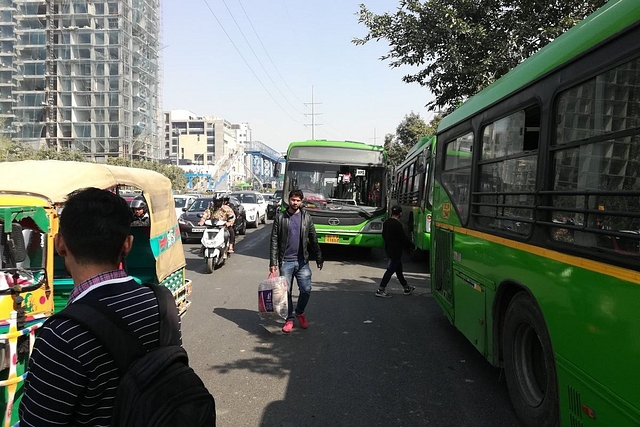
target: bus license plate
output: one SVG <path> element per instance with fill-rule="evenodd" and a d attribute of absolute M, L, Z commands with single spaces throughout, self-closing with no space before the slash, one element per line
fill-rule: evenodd
<path fill-rule="evenodd" d="M 326 243 L 339 243 L 339 236 L 337 235 L 326 235 L 324 241 Z"/>

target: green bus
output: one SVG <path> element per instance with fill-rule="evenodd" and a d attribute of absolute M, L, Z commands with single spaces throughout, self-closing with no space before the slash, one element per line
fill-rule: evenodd
<path fill-rule="evenodd" d="M 304 196 L 303 204 L 313 219 L 320 243 L 346 245 L 368 248 L 383 247 L 382 224 L 386 216 L 386 184 L 387 180 L 386 157 L 383 147 L 348 141 L 309 140 L 302 142 L 293 142 L 288 147 L 285 164 L 282 206 L 286 208 L 289 192 L 294 189 L 302 189 Z"/>
<path fill-rule="evenodd" d="M 640 370 L 634 365 L 640 358 L 640 107 L 640 8 L 639 0 L 610 0 L 607 4 L 441 120 L 437 133 L 432 232 L 431 283 L 433 296 L 453 325 L 495 366 L 502 367 L 514 410 L 525 426 L 577 426 L 640 427 Z M 471 146 L 471 158 L 458 155 L 457 146 Z"/>
<path fill-rule="evenodd" d="M 391 178 L 392 187 L 390 194 L 390 205 L 400 205 L 403 209 L 403 214 L 400 218 L 406 233 L 415 245 L 417 249 L 412 256 L 418 259 L 431 249 L 432 196 L 433 178 L 432 167 L 436 136 L 424 136 L 408 152 L 403 162 L 396 167 Z"/>

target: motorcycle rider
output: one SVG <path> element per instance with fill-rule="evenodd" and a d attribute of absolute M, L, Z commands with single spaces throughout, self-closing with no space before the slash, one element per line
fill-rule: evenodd
<path fill-rule="evenodd" d="M 235 220 L 235 214 L 232 208 L 228 204 L 228 197 L 226 196 L 227 202 L 225 205 L 223 198 L 217 198 L 212 201 L 204 212 L 199 222 L 199 225 L 203 225 L 206 220 L 212 218 L 218 219 L 226 222 L 226 226 L 229 233 L 229 241 L 230 241 L 228 253 L 234 253 L 233 246 L 235 239 L 235 234 L 233 228 Z"/>
<path fill-rule="evenodd" d="M 138 196 L 133 200 L 131 201 L 130 205 L 133 215 L 131 226 L 150 226 L 150 219 L 148 211 L 148 206 L 143 196 Z"/>
<path fill-rule="evenodd" d="M 227 221 L 227 225 L 230 236 L 230 240 L 229 253 L 234 253 L 235 236 L 235 232 L 234 228 L 236 217 L 237 219 L 236 212 L 230 204 L 230 196 L 226 195 L 222 197 L 223 202 L 223 206 L 229 207 L 233 213 L 234 216 L 229 225 L 229 221 Z"/>

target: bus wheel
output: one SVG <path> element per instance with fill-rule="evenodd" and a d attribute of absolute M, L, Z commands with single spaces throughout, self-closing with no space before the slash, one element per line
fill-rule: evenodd
<path fill-rule="evenodd" d="M 505 375 L 511 401 L 516 413 L 524 425 L 528 427 L 555 427 L 559 425 L 559 414 L 557 380 L 554 357 L 550 338 L 541 311 L 535 302 L 525 293 L 521 292 L 513 298 L 506 312 L 503 334 L 503 350 Z"/>

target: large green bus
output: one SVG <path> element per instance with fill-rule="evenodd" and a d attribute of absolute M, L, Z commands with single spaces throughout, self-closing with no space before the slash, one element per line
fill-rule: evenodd
<path fill-rule="evenodd" d="M 431 292 L 449 319 L 493 365 L 502 367 L 515 412 L 526 426 L 577 426 L 640 427 L 640 371 L 634 364 L 640 360 L 640 45 L 640 2 L 636 0 L 610 0 L 607 4 L 441 120 L 437 133 L 431 260 Z M 471 159 L 457 155 L 456 146 L 470 145 Z"/>
<path fill-rule="evenodd" d="M 430 251 L 431 243 L 432 198 L 433 176 L 433 152 L 436 140 L 435 136 L 424 136 L 408 152 L 403 162 L 396 167 L 391 178 L 392 186 L 390 194 L 390 205 L 400 205 L 403 209 L 403 214 L 400 218 L 406 233 L 416 246 L 417 251 L 413 253 L 413 257 L 419 257 L 426 252 Z"/>
<path fill-rule="evenodd" d="M 285 166 L 282 203 L 285 208 L 288 201 L 287 196 L 292 189 L 302 189 L 304 196 L 303 204 L 313 219 L 320 243 L 358 246 L 367 248 L 382 247 L 382 224 L 386 216 L 386 157 L 383 147 L 348 141 L 309 140 L 302 142 L 293 142 L 288 147 Z"/>

